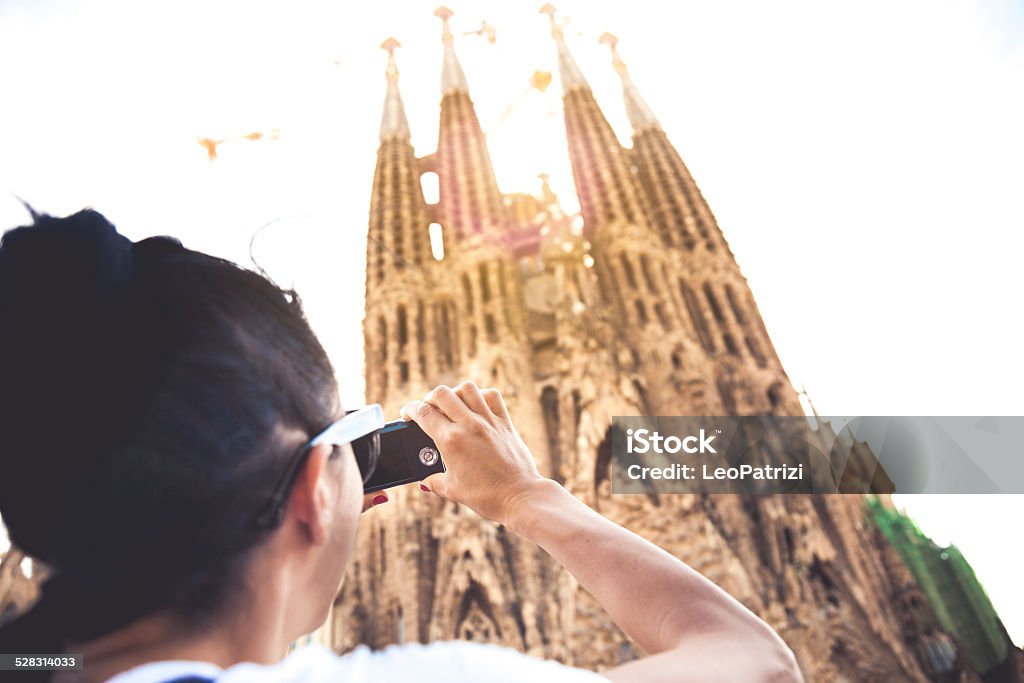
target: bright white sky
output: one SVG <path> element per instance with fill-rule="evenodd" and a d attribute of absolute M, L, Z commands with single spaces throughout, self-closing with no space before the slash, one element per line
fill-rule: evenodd
<path fill-rule="evenodd" d="M 696 0 L 563 1 L 567 38 L 603 109 L 625 143 L 630 138 L 617 79 L 596 36 L 611 29 L 639 87 L 701 185 L 749 281 L 780 355 L 795 384 L 806 386 L 822 415 L 1024 414 L 1024 327 L 1016 300 L 1023 289 L 1024 201 L 1024 9 L 1012 0 L 859 0 L 855 2 Z M 94 206 L 134 239 L 155 233 L 179 236 L 189 246 L 247 263 L 251 236 L 269 223 L 255 240 L 254 255 L 280 283 L 299 288 L 313 324 L 335 361 L 348 405 L 362 402 L 361 320 L 366 219 L 384 85 L 382 39 L 397 36 L 401 86 L 418 154 L 431 153 L 436 143 L 440 69 L 440 26 L 426 2 L 218 2 L 183 0 L 160 5 L 122 0 L 3 0 L 0 5 L 0 191 L 0 230 L 27 221 L 13 194 L 54 215 Z M 526 90 L 534 69 L 554 70 L 554 49 L 537 2 L 453 1 L 455 33 L 476 29 L 484 19 L 498 28 L 497 43 L 460 35 L 457 44 L 504 192 L 538 190 L 537 173 L 549 172 L 566 209 L 575 210 L 556 80 L 544 95 Z M 960 545 L 983 581 L 1017 643 L 1024 643 L 1024 589 L 1017 576 L 1024 550 L 1008 538 L 1019 532 L 1023 497 L 904 497 L 899 498 L 932 537 Z M 280 140 L 224 144 L 219 161 L 208 162 L 196 136 L 223 137 L 279 127 Z"/>

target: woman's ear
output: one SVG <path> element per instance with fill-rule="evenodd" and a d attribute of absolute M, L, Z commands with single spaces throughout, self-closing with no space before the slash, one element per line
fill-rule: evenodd
<path fill-rule="evenodd" d="M 296 478 L 289 504 L 289 517 L 293 516 L 313 544 L 320 544 L 324 541 L 332 514 L 330 509 L 337 496 L 331 495 L 330 469 L 326 466 L 333 447 L 327 444 L 319 444 L 313 447 Z"/>

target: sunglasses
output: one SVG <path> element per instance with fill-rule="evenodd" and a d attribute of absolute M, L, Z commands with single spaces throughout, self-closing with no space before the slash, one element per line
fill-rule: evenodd
<path fill-rule="evenodd" d="M 287 469 L 275 489 L 267 508 L 257 519 L 257 526 L 262 529 L 273 529 L 281 524 L 288 495 L 298 473 L 315 445 L 328 444 L 336 448 L 350 443 L 364 484 L 375 472 L 380 455 L 380 431 L 385 425 L 382 408 L 379 404 L 372 404 L 360 409 L 347 412 L 345 416 L 328 426 L 297 451 L 290 461 Z"/>

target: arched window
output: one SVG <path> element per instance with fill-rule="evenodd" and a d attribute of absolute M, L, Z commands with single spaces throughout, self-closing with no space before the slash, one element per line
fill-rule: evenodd
<path fill-rule="evenodd" d="M 543 390 L 541 396 L 541 404 L 551 463 L 551 476 L 560 483 L 564 483 L 564 477 L 561 471 L 560 432 L 561 423 L 558 392 L 553 386 L 546 386 Z"/>
<path fill-rule="evenodd" d="M 754 339 L 748 336 L 749 337 L 745 337 L 745 343 L 751 355 L 755 360 L 759 367 L 766 367 L 767 361 L 759 346 L 754 340 Z"/>
<path fill-rule="evenodd" d="M 666 313 L 662 302 L 657 302 L 654 307 L 656 315 L 663 329 L 667 331 L 671 328 L 671 323 Z"/>
<path fill-rule="evenodd" d="M 783 547 L 785 551 L 785 563 L 790 564 L 795 560 L 795 543 L 792 530 L 787 526 L 782 527 L 783 539 Z"/>
<path fill-rule="evenodd" d="M 723 377 L 719 377 L 716 384 L 725 415 L 737 415 L 737 408 L 731 383 L 727 381 Z"/>
<path fill-rule="evenodd" d="M 491 295 L 489 276 L 489 270 L 486 263 L 480 263 L 478 269 L 480 284 L 481 297 L 483 303 L 490 301 Z"/>
<path fill-rule="evenodd" d="M 405 305 L 399 305 L 397 309 L 397 339 L 399 354 L 403 351 L 407 345 L 408 341 L 408 330 L 406 309 Z"/>
<path fill-rule="evenodd" d="M 599 505 L 599 493 L 604 482 L 610 481 L 611 473 L 612 449 L 612 431 L 610 427 L 597 449 L 595 460 L 593 481 L 594 481 L 595 504 Z"/>
<path fill-rule="evenodd" d="M 739 349 L 730 333 L 726 332 L 723 335 L 723 341 L 726 348 L 729 354 L 739 357 L 740 356 Z"/>
<path fill-rule="evenodd" d="M 429 376 L 429 371 L 427 366 L 426 345 L 426 310 L 422 299 L 417 302 L 417 307 L 415 323 L 415 333 L 417 341 L 419 369 L 423 376 Z"/>
<path fill-rule="evenodd" d="M 648 318 L 645 305 L 642 300 L 636 299 L 634 302 L 639 325 L 644 326 L 648 325 Z"/>
<path fill-rule="evenodd" d="M 456 637 L 460 639 L 481 642 L 501 642 L 501 631 L 495 619 L 492 604 L 482 586 L 471 579 L 469 588 L 463 595 L 459 605 L 457 616 Z"/>
<path fill-rule="evenodd" d="M 574 428 L 578 436 L 579 425 L 582 414 L 582 399 L 580 391 L 575 388 L 572 393 Z"/>
<path fill-rule="evenodd" d="M 835 582 L 829 577 L 830 572 L 818 557 L 815 556 L 809 567 L 806 574 L 811 583 L 822 589 L 826 600 L 832 607 L 837 608 L 840 606 L 840 602 L 837 588 Z"/>
<path fill-rule="evenodd" d="M 387 378 L 388 356 L 387 352 L 388 340 L 388 327 L 384 316 L 378 316 L 377 344 L 378 346 L 378 364 L 376 371 L 379 378 L 379 397 L 382 398 L 387 390 Z"/>
<path fill-rule="evenodd" d="M 680 290 L 699 339 L 702 345 L 708 353 L 715 353 L 715 344 L 708 328 L 706 319 L 700 305 L 700 303 L 694 291 L 682 280 L 680 280 Z"/>
<path fill-rule="evenodd" d="M 485 313 L 484 319 L 486 332 L 488 339 L 491 343 L 496 343 L 498 339 L 495 318 L 490 312 Z"/>
<path fill-rule="evenodd" d="M 651 293 L 655 293 L 657 289 L 653 279 L 654 275 L 653 268 L 647 254 L 643 254 L 641 258 L 642 270 L 645 281 L 648 288 Z"/>
<path fill-rule="evenodd" d="M 470 277 L 468 273 L 463 273 L 462 278 L 461 278 L 463 287 L 467 313 L 472 314 L 474 309 L 474 300 L 472 287 Z"/>
<path fill-rule="evenodd" d="M 436 261 L 440 261 L 444 259 L 445 250 L 444 249 L 444 242 L 443 229 L 440 223 L 430 223 L 428 228 L 429 238 L 432 255 Z"/>
<path fill-rule="evenodd" d="M 715 296 L 710 283 L 705 282 L 703 286 L 703 290 L 715 320 L 721 323 L 724 321 L 724 316 Z"/>
<path fill-rule="evenodd" d="M 444 369 L 450 369 L 454 363 L 456 340 L 452 337 L 455 331 L 452 326 L 452 308 L 450 300 L 442 299 L 435 304 L 435 313 L 434 318 L 436 322 L 435 332 L 435 338 L 441 365 Z"/>
<path fill-rule="evenodd" d="M 387 355 L 388 332 L 386 320 L 384 316 L 378 316 L 378 340 L 377 340 L 381 364 L 386 365 L 388 360 Z"/>
<path fill-rule="evenodd" d="M 456 323 L 458 319 L 457 311 L 455 303 L 447 299 L 446 303 L 449 325 L 451 332 L 451 340 L 452 360 L 449 367 L 453 367 L 456 359 L 459 358 L 461 352 L 459 344 L 459 332 Z"/>
<path fill-rule="evenodd" d="M 741 324 L 746 324 L 747 320 L 744 312 L 737 298 L 734 290 L 731 284 L 726 284 L 725 287 L 726 295 L 733 313 L 737 321 Z"/>
<path fill-rule="evenodd" d="M 767 396 L 773 412 L 774 414 L 782 403 L 782 384 L 777 382 L 772 384 L 767 391 Z"/>
<path fill-rule="evenodd" d="M 507 286 L 506 282 L 508 274 L 506 264 L 500 262 L 495 264 L 496 272 L 498 280 L 499 296 L 503 299 L 507 297 Z"/>
<path fill-rule="evenodd" d="M 647 393 L 644 387 L 639 380 L 634 379 L 632 383 L 635 391 L 637 393 L 640 404 L 640 408 L 645 414 L 649 414 L 651 411 L 650 403 L 648 399 Z"/>
<path fill-rule="evenodd" d="M 634 270 L 627 254 L 623 253 L 620 256 L 620 263 L 629 288 L 637 289 L 637 282 Z"/>
<path fill-rule="evenodd" d="M 420 175 L 420 183 L 424 201 L 428 204 L 435 204 L 440 200 L 439 183 L 439 175 L 435 172 L 429 171 Z"/>

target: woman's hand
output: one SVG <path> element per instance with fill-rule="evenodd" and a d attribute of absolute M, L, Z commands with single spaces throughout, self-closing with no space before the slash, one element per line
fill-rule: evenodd
<path fill-rule="evenodd" d="M 545 480 L 538 471 L 533 456 L 514 428 L 504 401 L 499 391 L 492 388 L 481 390 L 472 382 L 464 382 L 453 389 L 442 384 L 429 392 L 422 401 L 412 401 L 401 408 L 402 417 L 413 420 L 436 442 L 443 456 L 447 472 L 430 475 L 422 484 L 440 497 L 466 505 L 485 518 L 505 524 L 516 506 Z"/>
<path fill-rule="evenodd" d="M 386 503 L 389 499 L 386 491 L 382 490 L 364 494 L 363 501 L 362 512 L 365 512 L 371 508 L 381 504 Z"/>

